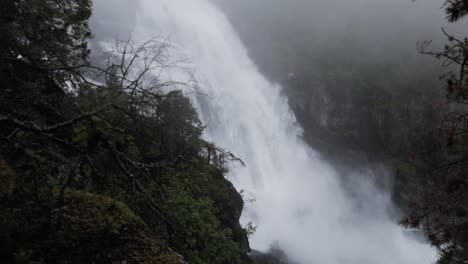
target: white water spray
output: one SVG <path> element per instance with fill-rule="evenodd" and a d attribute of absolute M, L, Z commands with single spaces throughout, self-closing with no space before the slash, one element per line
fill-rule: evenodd
<path fill-rule="evenodd" d="M 199 89 L 208 96 L 197 96 L 196 101 L 200 114 L 207 127 L 205 138 L 229 150 L 245 161 L 247 168 L 233 168 L 229 175 L 239 191 L 244 189 L 246 200 L 255 199 L 254 203 L 247 203 L 243 217 L 243 221 L 252 221 L 259 227 L 250 240 L 252 248 L 266 250 L 276 242 L 291 258 L 299 263 L 336 264 L 429 264 L 434 258 L 434 253 L 429 247 L 406 236 L 399 226 L 391 220 L 386 212 L 390 204 L 388 196 L 381 193 L 370 183 L 363 181 L 356 184 L 354 192 L 357 196 L 350 197 L 341 186 L 335 171 L 299 138 L 301 131 L 285 99 L 280 94 L 281 87 L 270 83 L 258 70 L 248 56 L 246 49 L 222 12 L 207 0 L 141 0 L 138 10 L 135 36 L 142 42 L 156 35 L 169 35 L 172 44 L 194 63 Z"/>

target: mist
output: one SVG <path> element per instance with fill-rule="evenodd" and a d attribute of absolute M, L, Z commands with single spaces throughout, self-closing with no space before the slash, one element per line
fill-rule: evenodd
<path fill-rule="evenodd" d="M 246 1 L 214 0 L 226 14 L 248 49 L 249 55 L 268 78 L 281 84 L 290 104 L 304 129 L 306 141 L 321 152 L 331 152 L 327 159 L 348 160 L 357 157 L 361 164 L 370 159 L 378 163 L 377 153 L 383 142 L 376 142 L 368 132 L 374 130 L 368 122 L 360 125 L 358 133 L 363 136 L 352 146 L 347 145 L 350 140 L 337 138 L 328 127 L 339 118 L 358 120 L 363 113 L 348 111 L 346 107 L 364 99 L 357 97 L 367 81 L 370 92 L 383 95 L 399 89 L 421 93 L 428 97 L 427 104 L 439 105 L 445 96 L 439 77 L 448 70 L 432 57 L 420 54 L 417 46 L 424 41 L 431 41 L 430 50 L 441 50 L 448 40 L 441 29 L 463 39 L 468 25 L 466 20 L 453 24 L 447 22 L 442 0 L 420 0 L 374 1 L 370 0 L 348 1 L 303 1 L 299 0 L 285 1 L 264 1 L 260 0 Z M 343 108 L 339 116 L 333 112 L 340 103 Z M 375 106 L 362 101 L 363 106 L 370 108 Z M 362 150 L 369 152 L 365 158 L 361 158 Z M 399 134 L 396 128 L 391 133 Z M 359 152 L 348 153 L 348 149 Z M 396 102 L 402 105 L 408 102 Z"/>
<path fill-rule="evenodd" d="M 441 1 L 377 0 L 333 1 L 228 0 L 198 1 L 189 0 L 129 1 L 95 0 L 95 13 L 93 21 L 96 47 L 115 38 L 126 38 L 130 35 L 141 41 L 156 36 L 169 36 L 172 44 L 192 62 L 201 91 L 210 97 L 191 97 L 207 127 L 204 138 L 234 152 L 247 163 L 247 168 L 233 168 L 229 175 L 238 190 L 244 190 L 244 199 L 255 201 L 246 205 L 243 217 L 243 223 L 253 222 L 258 228 L 250 240 L 252 248 L 266 253 L 272 245 L 278 245 L 296 263 L 362 264 L 387 263 L 428 263 L 435 259 L 435 253 L 426 242 L 401 229 L 397 222 L 399 214 L 392 201 L 390 190 L 392 175 L 387 169 L 375 164 L 362 163 L 346 173 L 346 185 L 337 168 L 318 151 L 303 142 L 301 125 L 288 105 L 281 84 L 289 75 L 301 71 L 321 71 L 321 62 L 340 63 L 350 68 L 358 64 L 374 65 L 385 63 L 400 67 L 402 72 L 417 68 L 421 75 L 435 72 L 429 58 L 421 57 L 415 48 L 418 41 L 433 39 L 435 49 L 443 43 L 441 26 L 454 33 L 462 33 L 462 26 L 446 25 Z M 309 64 L 307 70 L 303 70 L 304 60 Z"/>
<path fill-rule="evenodd" d="M 416 1 L 406 0 L 387 1 L 381 0 L 332 1 L 316 0 L 311 1 L 303 0 L 282 1 L 276 0 L 269 1 L 263 0 L 241 1 L 214 0 L 226 13 L 248 48 L 250 55 L 270 78 L 279 78 L 295 67 L 294 62 L 297 58 L 306 55 L 312 60 L 319 56 L 328 56 L 329 60 L 352 61 L 368 63 L 377 63 L 408 62 L 421 65 L 430 59 L 419 55 L 415 47 L 419 41 L 432 40 L 434 49 L 440 48 L 445 39 L 441 30 L 443 26 L 449 33 L 457 35 L 464 32 L 467 23 L 452 24 L 446 23 L 442 0 L 420 0 Z"/>
<path fill-rule="evenodd" d="M 468 263 L 468 17 L 468 0 L 24 0 L 3 0 L 0 15 L 0 171 L 0 263 L 305 264 L 435 264 Z"/>

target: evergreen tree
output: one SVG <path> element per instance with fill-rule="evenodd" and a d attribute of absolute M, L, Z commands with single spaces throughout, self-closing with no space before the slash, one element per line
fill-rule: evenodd
<path fill-rule="evenodd" d="M 423 187 L 419 197 L 413 201 L 412 212 L 403 222 L 404 226 L 423 228 L 430 241 L 437 249 L 440 256 L 438 263 L 445 264 L 456 264 L 467 263 L 468 259 L 468 163 L 466 158 L 468 154 L 468 111 L 466 107 L 468 100 L 468 71 L 467 67 L 468 59 L 468 42 L 466 38 L 461 40 L 443 31 L 449 41 L 444 50 L 438 52 L 428 50 L 430 42 L 421 43 L 420 49 L 422 53 L 431 55 L 455 67 L 455 71 L 443 75 L 442 79 L 446 81 L 447 94 L 452 111 L 447 113 L 441 128 L 442 142 L 444 143 L 442 164 L 432 171 L 429 178 L 429 183 Z M 468 14 L 468 0 L 448 0 L 446 4 L 447 19 L 451 22 L 456 22 Z"/>
<path fill-rule="evenodd" d="M 0 262 L 11 263 L 122 263 L 181 263 L 181 258 L 172 249 L 183 255 L 191 263 L 239 263 L 249 250 L 245 231 L 238 222 L 243 205 L 241 197 L 224 177 L 224 171 L 210 163 L 205 146 L 210 145 L 201 139 L 203 127 L 193 106 L 179 89 L 190 84 L 163 82 L 151 74 L 152 69 L 167 62 L 167 44 L 157 40 L 151 40 L 139 45 L 131 41 L 117 41 L 115 48 L 104 55 L 108 68 L 100 68 L 89 63 L 87 41 L 91 34 L 87 24 L 91 12 L 91 0 L 0 0 L 0 8 L 9 12 L 0 12 L 0 77 L 2 84 L 0 91 L 0 209 Z M 213 147 L 218 156 L 227 155 L 224 151 Z"/>

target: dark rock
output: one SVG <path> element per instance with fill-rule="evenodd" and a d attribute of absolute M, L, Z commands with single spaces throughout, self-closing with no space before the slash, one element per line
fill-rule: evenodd
<path fill-rule="evenodd" d="M 215 201 L 219 208 L 221 208 L 218 218 L 220 219 L 222 226 L 231 229 L 233 233 L 233 239 L 240 244 L 241 251 L 243 260 L 243 263 L 250 263 L 247 255 L 250 251 L 250 247 L 246 230 L 240 225 L 239 220 L 241 216 L 243 210 L 244 202 L 241 195 L 236 190 L 231 182 L 224 178 L 225 177 L 221 175 L 219 175 L 223 177 L 224 184 L 227 200 Z"/>
<path fill-rule="evenodd" d="M 298 264 L 296 263 L 291 261 L 282 249 L 280 249 L 277 245 L 272 247 L 269 251 L 265 253 L 253 250 L 252 251 L 250 255 L 253 264 Z"/>

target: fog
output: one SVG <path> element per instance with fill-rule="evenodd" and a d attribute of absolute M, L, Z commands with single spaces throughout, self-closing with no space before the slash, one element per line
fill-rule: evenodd
<path fill-rule="evenodd" d="M 386 171 L 376 171 L 365 167 L 348 175 L 354 181 L 344 188 L 334 167 L 300 139 L 301 129 L 281 92 L 280 81 L 303 65 L 305 58 L 310 61 L 307 70 L 320 69 L 314 62 L 318 58 L 339 62 L 364 63 L 389 63 L 402 60 L 409 65 L 426 67 L 428 59 L 420 57 L 416 50 L 416 42 L 434 38 L 436 47 L 442 43 L 441 25 L 451 32 L 462 32 L 462 25 L 446 25 L 441 1 L 379 0 L 282 0 L 155 0 L 95 0 L 95 14 L 92 23 L 96 37 L 92 47 L 98 48 L 100 42 L 108 42 L 115 38 L 127 38 L 131 35 L 139 41 L 156 36 L 170 36 L 173 45 L 191 61 L 203 93 L 210 97 L 192 97 L 207 128 L 205 138 L 235 153 L 247 163 L 247 168 L 234 168 L 229 175 L 238 190 L 244 190 L 246 200 L 253 199 L 255 203 L 247 203 L 243 218 L 244 224 L 252 220 L 259 230 L 251 237 L 252 248 L 266 251 L 273 244 L 279 245 L 297 263 L 364 264 L 386 263 L 417 264 L 429 263 L 435 255 L 428 245 L 410 236 L 397 225 L 389 193 L 378 188 L 372 178 L 385 177 Z"/>
<path fill-rule="evenodd" d="M 314 0 L 293 0 L 289 1 L 273 0 L 232 1 L 224 0 L 214 0 L 217 4 L 225 12 L 246 46 L 250 56 L 269 79 L 282 84 L 288 81 L 291 76 L 299 77 L 302 87 L 282 87 L 300 95 L 289 101 L 302 109 L 306 116 L 299 117 L 301 123 L 307 129 L 305 122 L 314 119 L 324 123 L 330 123 L 331 119 L 328 106 L 336 104 L 353 104 L 357 99 L 352 97 L 361 89 L 359 80 L 368 80 L 371 86 L 387 87 L 384 89 L 407 89 L 418 90 L 417 86 L 426 86 L 425 95 L 433 93 L 434 98 L 445 98 L 443 89 L 438 78 L 442 72 L 447 71 L 441 67 L 441 63 L 430 56 L 420 54 L 417 49 L 417 44 L 428 40 L 432 41 L 430 50 L 440 50 L 446 42 L 442 27 L 449 33 L 464 38 L 468 24 L 466 19 L 454 24 L 446 22 L 443 0 L 398 0 L 392 1 L 376 0 L 336 1 Z M 332 149 L 339 152 L 345 147 L 343 142 L 338 142 L 326 128 L 314 131 L 306 130 L 306 134 L 323 133 L 314 141 L 309 136 L 309 143 L 327 150 Z M 373 145 L 366 148 L 381 148 L 363 137 L 359 145 Z M 337 75 L 335 87 L 329 87 L 330 75 Z M 363 134 L 373 128 L 363 125 L 359 130 Z M 310 122 L 309 127 L 322 125 Z M 341 97 L 341 102 L 336 102 L 336 97 Z M 307 88 L 310 92 L 304 92 Z"/>
<path fill-rule="evenodd" d="M 418 55 L 416 45 L 419 41 L 433 40 L 435 49 L 441 46 L 444 39 L 441 29 L 442 26 L 450 33 L 458 34 L 463 33 L 467 23 L 448 24 L 445 19 L 442 0 L 396 0 L 392 1 L 378 0 L 338 0 L 334 1 L 318 0 L 292 0 L 288 1 L 274 0 L 241 0 L 237 1 L 221 0 L 214 0 L 227 14 L 236 29 L 247 46 L 250 54 L 261 68 L 269 77 L 277 79 L 283 77 L 285 73 L 294 69 L 296 62 L 307 53 L 311 58 L 329 56 L 330 60 L 352 61 L 363 61 L 367 63 L 376 63 L 400 61 L 422 64 L 430 60 Z"/>
<path fill-rule="evenodd" d="M 91 41 L 91 48 L 98 48 L 97 42 L 102 41 L 126 40 L 130 38 L 132 33 L 135 29 L 135 24 L 139 0 L 132 1 L 126 0 L 93 0 L 93 15 L 90 20 L 93 33 L 93 38 Z"/>
<path fill-rule="evenodd" d="M 407 60 L 408 56 L 423 60 L 416 50 L 417 41 L 431 40 L 435 43 L 434 48 L 439 47 L 445 39 L 441 30 L 442 26 L 450 33 L 463 36 L 468 21 L 452 24 L 446 23 L 442 0 L 395 0 L 391 1 L 381 0 L 338 0 L 332 1 L 320 0 L 211 0 L 223 10 L 247 47 L 251 56 L 262 70 L 276 79 L 289 66 L 284 57 L 296 58 L 305 52 L 314 55 L 325 55 L 336 56 L 359 53 L 359 57 L 366 61 L 403 60 Z M 100 13 L 92 18 L 92 25 L 97 40 L 103 39 L 128 38 L 130 32 L 135 31 L 135 19 L 136 9 L 140 0 L 96 0 L 94 4 L 95 13 Z"/>

